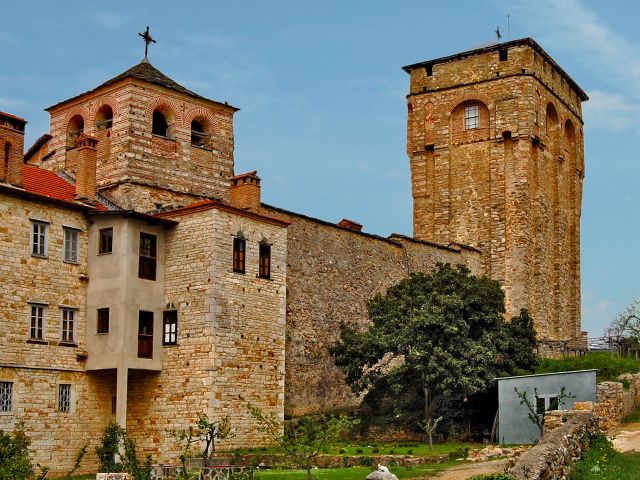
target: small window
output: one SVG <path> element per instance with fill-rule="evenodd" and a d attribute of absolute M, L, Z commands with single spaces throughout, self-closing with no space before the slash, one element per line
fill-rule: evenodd
<path fill-rule="evenodd" d="M 176 310 L 171 310 L 163 312 L 163 345 L 177 345 L 177 333 L 178 319 Z"/>
<path fill-rule="evenodd" d="M 71 118 L 67 127 L 67 148 L 75 148 L 75 142 L 78 137 L 84 130 L 84 121 L 83 117 L 79 115 L 76 115 Z"/>
<path fill-rule="evenodd" d="M 12 412 L 13 408 L 13 382 L 0 381 L 0 413 L 5 413 Z"/>
<path fill-rule="evenodd" d="M 428 76 L 432 76 L 433 74 L 433 65 L 431 64 L 427 64 L 426 67 L 426 75 Z"/>
<path fill-rule="evenodd" d="M 539 414 L 543 414 L 546 410 L 546 405 L 545 398 L 543 397 L 536 397 L 536 412 Z"/>
<path fill-rule="evenodd" d="M 62 320 L 61 341 L 65 343 L 74 343 L 75 338 L 74 334 L 75 328 L 75 310 L 71 309 L 62 309 Z"/>
<path fill-rule="evenodd" d="M 534 124 L 537 125 L 539 124 L 539 116 L 538 111 L 534 111 Z"/>
<path fill-rule="evenodd" d="M 508 59 L 508 51 L 505 47 L 505 49 L 500 49 L 499 52 L 499 59 L 501 62 L 509 60 Z"/>
<path fill-rule="evenodd" d="M 271 246 L 266 243 L 260 243 L 259 248 L 259 277 L 269 279 L 270 277 L 271 255 Z"/>
<path fill-rule="evenodd" d="M 97 310 L 97 334 L 109 334 L 109 308 L 101 308 Z"/>
<path fill-rule="evenodd" d="M 236 237 L 233 241 L 233 271 L 239 273 L 245 273 L 245 261 L 246 241 L 244 238 L 240 238 Z"/>
<path fill-rule="evenodd" d="M 164 137 L 168 137 L 169 126 L 164 114 L 159 110 L 154 110 L 152 120 L 152 134 Z"/>
<path fill-rule="evenodd" d="M 549 398 L 549 403 L 548 410 L 558 410 L 559 408 L 559 404 L 558 397 L 556 396 L 552 396 L 550 397 Z"/>
<path fill-rule="evenodd" d="M 117 397 L 116 395 L 112 395 L 111 400 L 111 413 L 114 414 L 116 413 L 117 401 Z"/>
<path fill-rule="evenodd" d="M 31 250 L 31 254 L 34 256 L 47 257 L 47 232 L 48 226 L 46 223 L 38 222 L 33 221 L 31 225 L 32 227 Z"/>
<path fill-rule="evenodd" d="M 112 128 L 113 122 L 113 111 L 110 105 L 103 105 L 98 111 L 96 117 L 96 130 L 103 130 Z"/>
<path fill-rule="evenodd" d="M 191 123 L 191 145 L 198 147 L 206 147 L 207 134 L 205 130 L 205 122 L 198 119 L 194 119 Z"/>
<path fill-rule="evenodd" d="M 71 384 L 58 384 L 58 412 L 68 413 L 71 412 Z"/>
<path fill-rule="evenodd" d="M 7 178 L 8 178 L 9 162 L 9 161 L 11 157 L 11 144 L 10 142 L 6 142 L 4 148 L 4 152 L 3 171 L 4 177 L 0 177 L 0 179 Z"/>
<path fill-rule="evenodd" d="M 64 244 L 63 248 L 64 254 L 64 261 L 72 263 L 78 263 L 78 230 L 71 228 L 65 228 L 63 229 L 64 233 Z"/>
<path fill-rule="evenodd" d="M 99 243 L 98 254 L 107 254 L 112 253 L 113 243 L 113 228 L 99 229 Z"/>
<path fill-rule="evenodd" d="M 155 235 L 145 233 L 141 233 L 140 236 L 139 265 L 139 279 L 156 280 L 156 257 L 157 239 Z"/>
<path fill-rule="evenodd" d="M 30 305 L 30 321 L 29 338 L 35 340 L 44 340 L 44 323 L 45 307 L 41 305 Z"/>
<path fill-rule="evenodd" d="M 153 322 L 154 324 L 153 312 L 145 311 L 139 311 L 139 321 L 138 344 L 138 358 L 153 358 Z"/>
<path fill-rule="evenodd" d="M 479 109 L 477 104 L 472 104 L 474 105 L 469 105 L 465 106 L 465 130 L 475 129 L 479 128 Z"/>

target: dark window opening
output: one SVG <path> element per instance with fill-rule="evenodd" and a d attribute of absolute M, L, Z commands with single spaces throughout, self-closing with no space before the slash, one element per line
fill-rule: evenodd
<path fill-rule="evenodd" d="M 44 338 L 43 334 L 44 330 L 44 306 L 36 305 L 30 305 L 30 329 L 29 338 L 36 340 L 43 340 Z"/>
<path fill-rule="evenodd" d="M 271 256 L 271 245 L 264 243 L 259 244 L 259 277 L 268 279 L 270 278 Z"/>
<path fill-rule="evenodd" d="M 75 141 L 80 134 L 84 131 L 84 119 L 79 115 L 75 115 L 70 119 L 67 129 L 67 148 L 75 148 Z"/>
<path fill-rule="evenodd" d="M 559 404 L 558 397 L 554 396 L 553 396 L 549 398 L 549 406 L 548 410 L 558 410 L 559 408 Z"/>
<path fill-rule="evenodd" d="M 112 253 L 113 241 L 113 228 L 99 229 L 99 243 L 98 254 L 105 254 Z"/>
<path fill-rule="evenodd" d="M 157 239 L 155 235 L 145 233 L 141 233 L 140 236 L 139 263 L 139 279 L 156 280 L 156 257 L 157 253 L 156 249 L 157 245 Z"/>
<path fill-rule="evenodd" d="M 431 64 L 427 64 L 426 67 L 426 75 L 428 76 L 432 76 L 433 74 L 433 65 Z"/>
<path fill-rule="evenodd" d="M 508 59 L 508 50 L 506 49 L 502 49 L 500 50 L 499 51 L 499 59 L 502 63 L 502 61 L 507 61 Z"/>
<path fill-rule="evenodd" d="M 203 122 L 194 119 L 191 123 L 191 145 L 198 147 L 206 147 L 206 138 L 207 136 Z"/>
<path fill-rule="evenodd" d="M 536 397 L 536 411 L 538 414 L 542 414 L 546 411 L 545 398 L 543 397 Z"/>
<path fill-rule="evenodd" d="M 163 312 L 163 345 L 177 345 L 177 334 L 178 318 L 176 310 L 171 310 Z"/>
<path fill-rule="evenodd" d="M 164 114 L 158 110 L 153 111 L 152 124 L 152 134 L 165 137 L 168 137 L 168 130 L 169 126 Z"/>
<path fill-rule="evenodd" d="M 114 414 L 116 413 L 117 399 L 117 398 L 114 394 L 111 398 L 111 413 Z"/>
<path fill-rule="evenodd" d="M 109 129 L 112 128 L 113 122 L 113 113 L 112 108 L 108 105 L 103 105 L 98 111 L 96 118 L 96 129 L 99 130 Z"/>
<path fill-rule="evenodd" d="M 245 273 L 245 263 L 246 241 L 244 238 L 239 238 L 235 237 L 233 243 L 233 271 L 239 273 Z"/>
<path fill-rule="evenodd" d="M 3 170 L 5 178 L 8 178 L 9 161 L 11 154 L 11 144 L 10 142 L 6 142 L 4 147 L 4 151 Z"/>
<path fill-rule="evenodd" d="M 97 310 L 97 334 L 105 334 L 109 333 L 109 308 L 101 308 Z"/>
<path fill-rule="evenodd" d="M 138 347 L 138 358 L 153 358 L 153 322 L 154 324 L 153 312 L 145 311 L 139 311 Z"/>

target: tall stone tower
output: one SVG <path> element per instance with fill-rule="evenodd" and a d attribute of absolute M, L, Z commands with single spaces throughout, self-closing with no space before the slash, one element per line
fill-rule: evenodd
<path fill-rule="evenodd" d="M 493 45 L 403 67 L 410 76 L 407 147 L 412 177 L 414 237 L 444 243 L 465 243 L 481 249 L 483 273 L 501 282 L 504 288 L 508 316 L 516 315 L 521 308 L 528 308 L 534 319 L 539 338 L 555 341 L 568 341 L 580 338 L 580 226 L 582 187 L 584 176 L 582 102 L 588 99 L 585 93 L 534 40 L 527 38 Z"/>

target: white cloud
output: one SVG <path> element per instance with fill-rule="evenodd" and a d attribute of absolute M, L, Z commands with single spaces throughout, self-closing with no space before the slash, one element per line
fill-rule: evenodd
<path fill-rule="evenodd" d="M 97 24 L 110 29 L 118 29 L 122 27 L 129 22 L 130 18 L 129 16 L 103 12 L 93 14 L 93 19 Z"/>
<path fill-rule="evenodd" d="M 616 131 L 623 131 L 633 125 L 638 125 L 640 118 L 640 106 L 631 99 L 621 94 L 615 93 L 611 93 L 598 90 L 588 91 L 589 101 L 584 104 L 584 110 L 585 124 L 590 127 L 606 129 Z"/>

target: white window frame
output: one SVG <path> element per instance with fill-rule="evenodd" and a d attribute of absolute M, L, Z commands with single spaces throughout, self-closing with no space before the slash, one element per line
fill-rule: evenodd
<path fill-rule="evenodd" d="M 30 250 L 32 256 L 41 257 L 48 257 L 48 230 L 49 224 L 46 222 L 35 220 L 31 220 L 31 227 Z"/>
<path fill-rule="evenodd" d="M 60 413 L 73 413 L 73 388 L 72 384 L 66 383 L 58 383 L 57 388 L 56 411 Z"/>
<path fill-rule="evenodd" d="M 469 130 L 478 129 L 480 124 L 479 119 L 479 104 L 473 104 L 465 105 L 464 109 L 465 119 L 465 130 Z"/>
<path fill-rule="evenodd" d="M 79 245 L 79 234 L 80 230 L 75 228 L 69 227 L 63 227 L 63 258 L 64 262 L 71 263 L 79 263 L 78 257 Z"/>
<path fill-rule="evenodd" d="M 46 305 L 35 303 L 29 303 L 29 314 L 28 337 L 31 340 L 45 341 L 46 327 Z M 41 330 L 41 336 L 32 336 L 32 330 L 34 327 L 34 319 L 37 321 L 39 318 L 41 325 L 39 326 L 36 324 L 35 330 Z M 34 317 L 34 309 L 41 309 L 41 316 L 35 315 Z"/>
<path fill-rule="evenodd" d="M 75 336 L 76 314 L 76 309 L 68 308 L 61 308 L 61 342 L 73 344 L 76 340 Z"/>
<path fill-rule="evenodd" d="M 0 380 L 0 415 L 5 415 L 12 414 L 14 410 L 15 406 L 15 385 L 13 381 L 7 380 Z"/>

